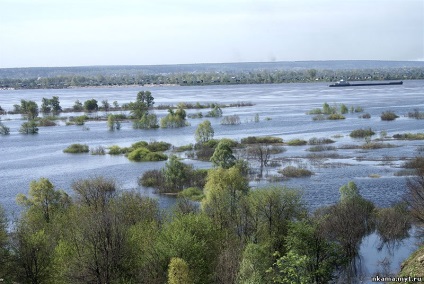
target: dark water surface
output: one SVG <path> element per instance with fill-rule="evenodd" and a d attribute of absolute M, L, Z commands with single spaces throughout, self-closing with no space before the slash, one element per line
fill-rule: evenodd
<path fill-rule="evenodd" d="M 424 121 L 407 118 L 403 116 L 417 107 L 424 112 L 424 81 L 405 81 L 403 86 L 388 86 L 329 88 L 325 83 L 183 87 L 177 86 L 146 88 L 142 87 L 116 88 L 95 88 L 52 90 L 28 90 L 0 91 L 0 106 L 6 110 L 12 110 L 14 104 L 20 104 L 20 99 L 35 100 L 40 106 L 42 97 L 59 96 L 62 108 L 71 107 L 77 99 L 82 102 L 88 99 L 116 101 L 121 104 L 135 100 L 137 92 L 141 90 L 150 90 L 155 99 L 155 105 L 183 102 L 215 102 L 227 104 L 239 102 L 251 102 L 255 106 L 224 108 L 223 115 L 239 114 L 242 124 L 233 126 L 220 125 L 220 118 L 210 119 L 215 132 L 215 138 L 230 138 L 239 140 L 244 137 L 269 135 L 281 137 L 286 141 L 295 138 L 330 137 L 337 142 L 331 145 L 337 147 L 349 144 L 361 145 L 365 140 L 349 138 L 349 133 L 354 129 L 371 127 L 377 134 L 372 138 L 377 138 L 380 131 L 386 131 L 389 137 L 397 133 L 424 132 Z M 121 131 L 109 132 L 104 121 L 91 121 L 86 123 L 88 131 L 79 126 L 65 126 L 64 122 L 54 127 L 41 127 L 38 135 L 24 135 L 17 133 L 23 121 L 19 115 L 2 115 L 2 122 L 12 130 L 10 136 L 0 136 L 0 202 L 10 214 L 19 210 L 15 203 L 15 196 L 19 193 L 27 193 L 30 181 L 44 177 L 49 178 L 55 186 L 71 193 L 70 184 L 76 180 L 100 175 L 116 179 L 122 190 L 135 189 L 159 199 L 162 206 L 167 207 L 175 203 L 173 198 L 156 196 L 148 190 L 138 187 L 137 179 L 144 171 L 163 167 L 164 162 L 135 163 L 122 156 L 95 156 L 87 154 L 74 155 L 63 153 L 63 149 L 73 143 L 87 144 L 91 147 L 116 145 L 128 146 L 137 141 L 165 141 L 177 146 L 194 143 L 194 133 L 197 126 L 204 119 L 189 119 L 190 126 L 178 129 L 134 130 L 131 123 L 123 123 Z M 400 200 L 405 188 L 405 177 L 394 176 L 403 160 L 412 158 L 418 154 L 418 147 L 424 146 L 424 141 L 385 141 L 400 147 L 372 150 L 339 150 L 330 152 L 339 155 L 336 159 L 322 159 L 314 162 L 307 158 L 309 146 L 293 147 L 287 146 L 287 151 L 273 158 L 283 166 L 290 164 L 306 166 L 315 173 L 311 178 L 285 180 L 279 183 L 302 190 L 305 204 L 312 209 L 337 202 L 339 198 L 339 187 L 351 180 L 355 181 L 362 195 L 379 206 L 388 206 L 392 203 Z M 305 115 L 311 109 L 321 107 L 324 102 L 334 105 L 360 106 L 371 115 L 371 119 L 360 119 L 358 113 L 347 114 L 345 120 L 331 121 L 312 121 L 312 115 Z M 375 252 L 375 246 L 369 244 L 374 241 L 372 235 L 362 246 L 362 254 L 367 255 L 370 247 L 374 248 L 364 262 L 369 269 L 366 274 L 372 273 L 377 264 L 371 263 L 380 253 L 383 258 L 390 251 Z M 395 251 L 392 267 L 399 267 L 399 262 L 413 250 L 412 239 Z M 391 122 L 381 121 L 380 113 L 387 110 L 393 111 L 401 117 Z M 208 168 L 209 163 L 186 160 L 197 167 Z M 275 175 L 278 168 L 265 169 L 265 175 Z M 260 187 L 267 183 L 263 180 L 250 183 L 255 187 Z M 187 110 L 188 114 L 201 111 L 205 114 L 208 110 Z M 154 111 L 159 117 L 164 116 L 167 111 Z M 256 124 L 253 119 L 257 113 L 261 120 Z M 68 113 L 63 116 L 73 115 Z"/>

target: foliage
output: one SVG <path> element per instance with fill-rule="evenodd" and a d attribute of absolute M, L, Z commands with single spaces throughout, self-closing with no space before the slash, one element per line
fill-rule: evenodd
<path fill-rule="evenodd" d="M 313 146 L 307 149 L 307 151 L 315 152 L 326 151 L 331 151 L 336 150 L 336 147 L 332 146 L 316 145 L 314 146 Z"/>
<path fill-rule="evenodd" d="M 187 263 L 182 259 L 177 257 L 172 257 L 170 263 L 169 262 L 168 275 L 168 283 L 171 284 L 189 284 L 193 283 L 190 278 L 190 271 Z"/>
<path fill-rule="evenodd" d="M 268 245 L 252 243 L 248 243 L 245 247 L 243 252 L 237 277 L 237 283 L 272 283 L 272 278 L 270 273 L 266 273 L 267 269 L 272 265 L 273 258 L 270 256 L 269 251 L 270 249 Z"/>
<path fill-rule="evenodd" d="M 223 113 L 221 108 L 217 105 L 215 105 L 212 110 L 207 113 L 206 116 L 207 117 L 222 117 L 222 115 Z"/>
<path fill-rule="evenodd" d="M 128 155 L 128 159 L 132 161 L 142 162 L 143 161 L 163 161 L 168 159 L 168 157 L 164 154 L 160 152 L 152 152 L 150 151 L 146 148 L 141 147 L 131 151 Z"/>
<path fill-rule="evenodd" d="M 118 155 L 126 153 L 119 147 L 120 146 L 115 145 L 108 147 L 109 151 L 108 154 L 113 155 Z"/>
<path fill-rule="evenodd" d="M 287 145 L 292 146 L 299 146 L 306 145 L 307 143 L 307 141 L 300 139 L 291 139 L 293 140 L 289 140 L 287 143 Z"/>
<path fill-rule="evenodd" d="M 137 102 L 140 102 L 145 104 L 147 108 L 152 108 L 154 104 L 154 100 L 153 96 L 152 96 L 150 91 L 141 91 L 137 93 Z"/>
<path fill-rule="evenodd" d="M 78 144 L 72 144 L 68 147 L 62 151 L 65 153 L 87 153 L 89 152 L 89 148 L 88 145 Z"/>
<path fill-rule="evenodd" d="M 42 118 L 38 120 L 38 126 L 43 127 L 56 126 L 57 124 L 53 121 L 47 118 Z"/>
<path fill-rule="evenodd" d="M 205 143 L 212 139 L 213 139 L 214 133 L 214 131 L 209 120 L 206 120 L 201 123 L 198 126 L 195 133 L 195 138 L 197 143 Z"/>
<path fill-rule="evenodd" d="M 381 117 L 380 115 L 381 119 L 382 120 L 386 121 L 390 121 L 394 120 L 400 116 L 396 115 L 393 111 L 384 111 L 383 113 L 382 111 Z"/>
<path fill-rule="evenodd" d="M 97 146 L 96 148 L 92 148 L 90 149 L 90 153 L 93 155 L 105 155 L 106 153 L 106 151 L 104 147 L 102 146 Z"/>
<path fill-rule="evenodd" d="M 114 114 L 110 114 L 108 115 L 107 124 L 109 131 L 120 130 L 121 126 L 121 124 L 117 116 L 113 115 Z"/>
<path fill-rule="evenodd" d="M 359 118 L 366 119 L 370 119 L 371 117 L 372 116 L 368 113 L 365 113 L 361 115 L 360 114 Z"/>
<path fill-rule="evenodd" d="M 241 141 L 242 144 L 253 144 L 262 143 L 266 144 L 283 143 L 283 139 L 278 137 L 268 136 L 261 137 L 255 136 L 250 136 L 246 138 L 242 138 Z"/>
<path fill-rule="evenodd" d="M 424 112 L 422 112 L 417 108 L 412 111 L 414 112 L 408 112 L 407 116 L 410 118 L 419 119 L 424 119 Z"/>
<path fill-rule="evenodd" d="M 182 127 L 186 126 L 186 113 L 184 109 L 180 108 L 178 108 L 175 112 L 171 109 L 168 109 L 168 113 L 165 117 L 161 118 L 160 124 L 162 128 L 175 128 Z"/>
<path fill-rule="evenodd" d="M 38 132 L 38 125 L 36 121 L 32 120 L 31 121 L 25 122 L 22 124 L 19 130 L 20 133 L 25 134 L 37 134 Z"/>
<path fill-rule="evenodd" d="M 133 124 L 133 128 L 138 129 L 154 129 L 159 127 L 158 122 L 157 116 L 154 114 L 146 114 L 145 112 L 141 118 L 141 119 L 134 122 Z"/>
<path fill-rule="evenodd" d="M 308 258 L 304 255 L 299 255 L 293 251 L 289 251 L 286 255 L 280 256 L 278 253 L 274 256 L 278 257 L 272 268 L 268 270 L 271 274 L 274 268 L 276 276 L 273 277 L 273 282 L 276 283 L 290 284 L 294 283 L 303 284 L 311 283 L 312 281 L 311 277 L 307 270 Z"/>
<path fill-rule="evenodd" d="M 213 164 L 215 166 L 225 168 L 227 169 L 233 166 L 235 162 L 236 158 L 234 157 L 233 152 L 229 144 L 225 141 L 220 141 L 216 147 L 214 152 L 210 160 Z"/>
<path fill-rule="evenodd" d="M 349 111 L 348 107 L 344 104 L 341 104 L 340 107 L 340 112 L 341 114 L 345 114 L 349 112 Z"/>
<path fill-rule="evenodd" d="M 424 140 L 424 133 L 404 133 L 402 134 L 397 134 L 393 135 L 393 138 L 403 140 Z"/>
<path fill-rule="evenodd" d="M 367 128 L 369 129 L 358 129 L 354 130 L 350 133 L 350 137 L 355 138 L 362 138 L 374 135 L 376 133 L 370 129 L 372 128 Z"/>
<path fill-rule="evenodd" d="M 341 120 L 346 118 L 342 115 L 337 113 L 333 114 L 330 114 L 327 118 L 327 119 L 332 120 Z"/>
<path fill-rule="evenodd" d="M 28 101 L 22 99 L 21 101 L 20 112 L 26 116 L 29 121 L 33 120 L 38 116 L 39 112 L 38 106 L 36 102 L 30 100 Z"/>
<path fill-rule="evenodd" d="M 221 119 L 221 124 L 224 125 L 236 125 L 241 124 L 240 117 L 237 115 L 232 115 L 228 116 L 224 116 L 222 120 Z"/>
<path fill-rule="evenodd" d="M 62 107 L 60 105 L 59 97 L 55 96 L 54 96 L 50 99 L 48 99 L 43 97 L 42 99 L 41 112 L 44 113 L 48 113 L 52 112 L 53 114 L 57 114 L 62 111 Z"/>
<path fill-rule="evenodd" d="M 278 171 L 280 173 L 286 177 L 298 178 L 299 177 L 308 177 L 312 175 L 314 173 L 307 169 L 302 167 L 288 166 Z"/>
<path fill-rule="evenodd" d="M 89 112 L 93 111 L 97 111 L 98 109 L 98 107 L 97 100 L 93 99 L 89 99 L 91 100 L 86 100 L 84 103 L 84 110 Z"/>
<path fill-rule="evenodd" d="M 10 128 L 6 126 L 2 123 L 0 121 L 0 135 L 9 135 L 10 133 Z"/>
<path fill-rule="evenodd" d="M 312 137 L 314 138 L 310 138 L 308 142 L 309 145 L 317 145 L 328 144 L 335 143 L 335 141 L 331 139 L 327 138 L 320 138 Z"/>
<path fill-rule="evenodd" d="M 82 111 L 84 108 L 82 104 L 79 100 L 76 100 L 73 106 L 73 110 L 79 112 L 77 111 Z"/>
<path fill-rule="evenodd" d="M 189 187 L 187 188 L 186 188 L 180 192 L 179 192 L 178 196 L 180 197 L 184 197 L 194 201 L 201 201 L 204 197 L 203 191 L 200 189 L 196 187 Z"/>

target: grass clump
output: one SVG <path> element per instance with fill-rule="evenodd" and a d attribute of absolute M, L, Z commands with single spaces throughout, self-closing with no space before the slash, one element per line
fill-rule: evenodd
<path fill-rule="evenodd" d="M 369 143 L 365 143 L 359 147 L 362 149 L 368 150 L 371 149 L 376 149 L 389 148 L 393 148 L 398 146 L 389 143 L 373 142 L 367 142 Z"/>
<path fill-rule="evenodd" d="M 368 137 L 376 134 L 375 133 L 371 128 L 367 128 L 369 129 L 361 129 L 353 130 L 350 134 L 349 136 L 353 138 L 363 138 Z"/>
<path fill-rule="evenodd" d="M 82 144 L 72 144 L 62 151 L 65 153 L 74 153 L 72 154 L 79 153 L 87 153 L 89 152 L 89 148 L 88 145 Z"/>
<path fill-rule="evenodd" d="M 288 166 L 278 171 L 280 173 L 286 177 L 296 178 L 299 177 L 308 177 L 314 174 L 313 173 L 307 169 L 302 167 Z"/>
<path fill-rule="evenodd" d="M 386 121 L 392 121 L 399 117 L 400 116 L 396 115 L 393 111 L 386 111 L 382 113 L 380 117 L 381 117 L 381 120 Z"/>
<path fill-rule="evenodd" d="M 179 147 L 175 147 L 174 150 L 176 152 L 182 152 L 189 151 L 193 150 L 194 145 L 192 144 L 187 144 L 189 145 L 184 145 Z"/>
<path fill-rule="evenodd" d="M 287 145 L 292 146 L 299 146 L 306 145 L 307 143 L 307 141 L 300 139 L 291 139 L 293 140 L 289 140 L 287 143 Z"/>
<path fill-rule="evenodd" d="M 47 118 L 42 118 L 38 120 L 38 126 L 43 127 L 54 126 L 58 125 L 55 122 Z"/>

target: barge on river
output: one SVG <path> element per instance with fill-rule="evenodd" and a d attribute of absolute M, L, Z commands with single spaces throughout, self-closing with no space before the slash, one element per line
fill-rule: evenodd
<path fill-rule="evenodd" d="M 361 83 L 351 83 L 347 81 L 341 80 L 338 82 L 337 82 L 334 84 L 329 85 L 329 87 L 341 87 L 360 86 L 371 86 L 388 85 L 402 85 L 404 81 L 387 82 Z"/>

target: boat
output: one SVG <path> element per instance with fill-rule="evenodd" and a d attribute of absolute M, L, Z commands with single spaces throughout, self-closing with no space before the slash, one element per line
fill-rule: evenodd
<path fill-rule="evenodd" d="M 347 81 L 341 80 L 333 84 L 329 85 L 329 87 L 341 87 L 360 86 L 370 86 L 389 85 L 402 85 L 403 83 L 403 81 L 385 82 L 377 82 L 371 83 L 373 82 L 367 83 L 351 83 Z"/>

